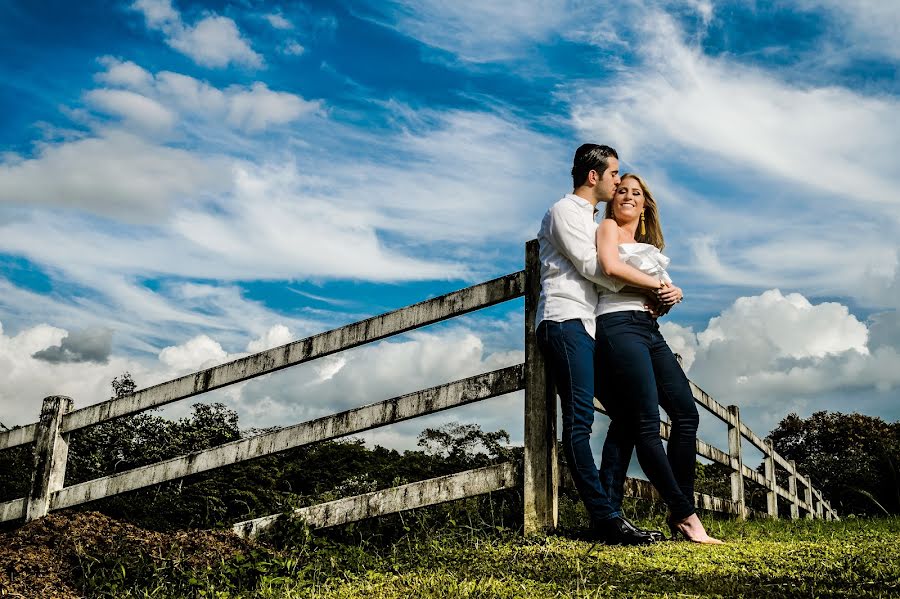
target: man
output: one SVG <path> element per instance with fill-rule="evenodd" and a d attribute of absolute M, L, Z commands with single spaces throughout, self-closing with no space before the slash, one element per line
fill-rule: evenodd
<path fill-rule="evenodd" d="M 601 482 L 590 446 L 590 438 L 594 415 L 593 401 L 594 393 L 595 316 L 598 299 L 595 283 L 617 292 L 624 285 L 604 275 L 597 258 L 594 215 L 598 204 L 611 201 L 620 182 L 618 156 L 612 147 L 586 143 L 577 149 L 571 171 L 574 189 L 552 206 L 544 216 L 538 236 L 541 267 L 541 293 L 537 309 L 537 341 L 550 367 L 561 402 L 563 430 L 562 443 L 570 472 L 591 520 L 588 537 L 609 544 L 649 544 L 662 537 L 661 533 L 640 530 L 627 521 L 612 503 L 609 492 Z"/>

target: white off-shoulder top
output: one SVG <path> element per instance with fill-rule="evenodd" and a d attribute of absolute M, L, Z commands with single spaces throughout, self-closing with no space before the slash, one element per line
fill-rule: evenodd
<path fill-rule="evenodd" d="M 661 253 L 658 248 L 650 244 L 636 242 L 618 244 L 619 256 L 622 261 L 636 268 L 646 274 L 656 277 L 661 281 L 671 283 L 672 281 L 666 270 L 670 262 L 669 258 Z M 638 292 L 621 292 L 626 285 L 620 281 L 617 291 L 612 291 L 598 287 L 599 297 L 597 309 L 597 316 L 614 312 L 635 310 L 640 311 L 647 311 L 645 305 L 647 298 L 645 294 Z"/>

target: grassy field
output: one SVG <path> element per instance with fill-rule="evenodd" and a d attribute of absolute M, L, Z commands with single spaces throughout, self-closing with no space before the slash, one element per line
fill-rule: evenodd
<path fill-rule="evenodd" d="M 362 538 L 354 542 L 314 535 L 299 527 L 282 533 L 280 551 L 261 550 L 225 560 L 202 571 L 180 572 L 171 562 L 148 564 L 146 555 L 138 561 L 108 556 L 83 570 L 82 589 L 88 596 L 129 597 L 305 598 L 408 597 L 436 598 L 517 597 L 900 597 L 900 519 L 816 521 L 709 521 L 710 532 L 728 542 L 722 547 L 702 547 L 683 542 L 667 542 L 642 548 L 596 546 L 559 536 L 523 537 L 504 530 L 488 532 L 450 526 L 437 533 L 410 532 L 389 543 L 372 543 Z"/>

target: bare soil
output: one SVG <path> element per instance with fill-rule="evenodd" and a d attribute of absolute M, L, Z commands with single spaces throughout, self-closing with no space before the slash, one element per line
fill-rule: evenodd
<path fill-rule="evenodd" d="M 117 521 L 97 512 L 67 512 L 63 511 L 29 522 L 14 530 L 0 534 L 0 598 L 78 599 L 83 597 L 78 588 L 75 574 L 81 560 L 88 556 L 102 555 L 121 547 L 123 540 L 145 555 L 160 556 L 179 555 L 184 561 L 184 565 L 201 568 L 213 565 L 249 549 L 251 544 L 228 531 L 191 530 L 166 533 L 151 531 L 129 524 Z"/>

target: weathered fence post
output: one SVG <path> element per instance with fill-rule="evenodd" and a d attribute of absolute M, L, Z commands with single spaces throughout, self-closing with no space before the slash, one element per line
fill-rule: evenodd
<path fill-rule="evenodd" d="M 556 399 L 553 387 L 549 382 L 545 362 L 537 345 L 535 320 L 540 291 L 540 266 L 537 240 L 531 240 L 526 245 L 525 277 L 525 390 L 524 455 L 523 497 L 524 503 L 524 530 L 526 534 L 556 528 L 558 516 L 558 493 L 559 475 L 557 457 L 556 412 Z"/>
<path fill-rule="evenodd" d="M 739 519 L 746 519 L 746 512 L 744 488 L 740 414 L 738 406 L 730 404 L 727 408 L 729 414 L 728 431 L 729 452 L 732 463 L 731 486 L 732 501 L 736 504 Z"/>
<path fill-rule="evenodd" d="M 797 486 L 797 475 L 796 462 L 793 460 L 789 460 L 790 466 L 788 484 L 789 493 L 791 497 L 790 515 L 792 519 L 799 519 L 799 500 Z"/>
<path fill-rule="evenodd" d="M 36 433 L 34 455 L 34 470 L 32 474 L 31 489 L 27 499 L 25 517 L 28 522 L 48 514 L 52 494 L 62 489 L 64 483 L 68 450 L 68 434 L 60 434 L 60 428 L 63 415 L 71 410 L 73 403 L 71 398 L 63 396 L 51 396 L 44 399 Z"/>
<path fill-rule="evenodd" d="M 774 451 L 772 440 L 767 438 L 765 441 L 766 446 L 764 464 L 765 474 L 765 479 L 767 490 L 767 513 L 769 517 L 778 519 L 778 508 L 776 487 L 777 483 L 776 477 Z"/>
<path fill-rule="evenodd" d="M 813 519 L 814 517 L 813 493 L 812 486 L 812 482 L 810 477 L 805 477 L 803 480 L 805 487 L 805 500 L 807 507 L 806 519 Z"/>

